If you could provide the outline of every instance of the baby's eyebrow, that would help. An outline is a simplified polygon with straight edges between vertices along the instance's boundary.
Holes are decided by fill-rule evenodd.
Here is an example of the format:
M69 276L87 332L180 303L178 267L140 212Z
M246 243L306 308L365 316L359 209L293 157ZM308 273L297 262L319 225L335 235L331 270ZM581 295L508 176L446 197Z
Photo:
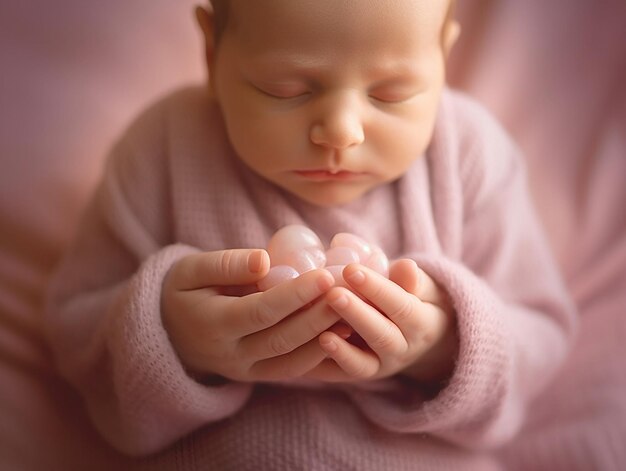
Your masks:
M382 77L418 77L422 75L420 72L420 68L418 64L415 60L408 60L402 59L400 60L393 60L386 63L378 62L376 64L369 68L369 72L373 75L378 75Z
M253 58L251 62L254 69L271 74L279 71L282 73L305 76L317 75L335 71L335 67L332 60L325 59L320 57L309 56L298 54L273 54L271 53ZM377 62L374 64L367 64L363 66L364 70L368 76L381 80L398 77L416 79L422 76L420 72L420 68L415 60L403 59L398 59L385 62Z
M328 61L318 58L295 54L291 55L279 54L267 54L253 58L251 62L255 68L263 70L273 71L280 69L287 70L294 73L311 73L320 71L330 67Z

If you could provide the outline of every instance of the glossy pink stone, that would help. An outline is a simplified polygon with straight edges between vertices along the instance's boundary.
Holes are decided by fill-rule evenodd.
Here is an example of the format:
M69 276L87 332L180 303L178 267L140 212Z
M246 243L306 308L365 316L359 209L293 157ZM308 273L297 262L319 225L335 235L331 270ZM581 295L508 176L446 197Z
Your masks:
M337 246L327 250L325 256L326 254L326 265L347 265L351 263L356 263L360 262L359 254L353 248L347 247Z
M346 247L355 250L359 257L360 264L368 260L372 253L372 246L361 238L353 234L347 233L337 233L330 242L330 248L341 247Z
M326 263L326 257L322 249L315 247L307 247L300 250L295 250L285 254L280 254L279 260L284 261L284 265L289 265L293 267L301 274L314 269L324 267Z
M374 246L371 256L365 261L364 265L379 273L388 278L389 276L389 261L387 257L382 250L378 246Z
M327 257L322 245L318 246L314 246L305 248L304 251L308 252L315 264L315 268L323 268L327 263Z
M271 265L289 265L292 261L294 257L293 253L298 253L305 249L317 248L323 252L324 248L319 238L313 231L306 227L301 225L288 225L278 230L271 238L268 243L267 250L270 256Z
M345 266L351 263L360 263L386 276L389 272L389 262L385 254L377 245L368 243L363 239L353 234L347 233L337 233L331 241L329 249L325 251L322 243L318 236L310 229L301 225L289 225L278 230L271 238L268 244L267 250L270 256L271 267L267 276L257 284L258 290L265 291L281 283L295 278L301 274L317 268L325 268L333 275L336 285L345 287L349 286L341 274Z
M342 272L346 265L331 265L324 268L329 271L333 276L335 280L335 286L348 287L347 283L343 277Z
M285 265L278 265L271 268L265 277L257 283L257 288L261 291L266 291L281 283L298 277L300 273L292 267Z

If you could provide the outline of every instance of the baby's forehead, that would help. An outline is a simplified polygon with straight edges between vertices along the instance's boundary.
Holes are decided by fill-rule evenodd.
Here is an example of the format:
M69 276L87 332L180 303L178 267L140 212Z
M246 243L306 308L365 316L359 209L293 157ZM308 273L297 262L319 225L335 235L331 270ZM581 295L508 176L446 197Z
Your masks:
M252 40L252 36L259 38L276 35L280 32L289 33L294 37L311 32L317 32L319 40L323 40L323 35L330 32L336 37L338 32L344 32L344 39L348 42L359 37L358 33L351 37L350 33L370 28L378 30L385 28L389 31L403 30L412 34L416 32L424 37L433 36L441 31L441 27L448 16L451 0L356 0L217 0L228 3L229 29L242 34ZM385 37L381 35L380 40L384 41ZM283 39L290 36L283 34Z
M238 0L211 0L215 9L223 13L227 12L229 19L234 21L243 14L256 12L258 8L278 14L292 12L296 9L311 14L322 12L326 13L330 16L343 12L343 16L334 19L348 21L360 12L370 11L378 13L380 21L385 21L389 11L394 8L405 8L426 15L439 11L448 13L454 10L456 0L370 0L366 2L361 0ZM340 5L344 8L329 10L331 4ZM297 18L290 18L296 21Z

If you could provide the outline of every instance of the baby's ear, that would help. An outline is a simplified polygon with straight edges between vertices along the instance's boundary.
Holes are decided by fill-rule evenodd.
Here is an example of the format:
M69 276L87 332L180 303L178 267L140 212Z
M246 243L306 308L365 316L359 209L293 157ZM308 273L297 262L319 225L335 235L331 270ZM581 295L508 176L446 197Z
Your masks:
M196 20L202 32L205 43L205 50L207 65L210 69L214 58L215 42L215 32L214 15L212 9L207 9L201 6L197 6L195 9Z
M448 57L453 47L461 33L461 27L458 21L453 19L449 19L445 24L442 38L442 45L444 57Z

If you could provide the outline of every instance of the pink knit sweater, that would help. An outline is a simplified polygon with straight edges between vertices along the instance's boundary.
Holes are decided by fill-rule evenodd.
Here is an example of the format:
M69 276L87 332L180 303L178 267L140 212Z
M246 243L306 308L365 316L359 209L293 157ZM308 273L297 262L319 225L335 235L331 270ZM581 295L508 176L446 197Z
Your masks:
M80 391L96 428L114 447L133 455L154 454L150 469L225 469L496 469L487 450L510 440L522 423L528 402L544 389L566 355L576 318L528 200L523 165L515 148L498 126L479 106L452 91L444 94L433 141L425 156L417 158L407 174L394 183L375 189L358 201L331 209L317 208L296 199L252 173L232 154L217 110L201 88L176 92L144 113L114 148L103 180L83 220L78 237L55 278L45 319L47 336L63 375ZM314 388L233 383L217 386L204 384L187 375L169 342L160 317L160 289L164 275L174 262L192 252L239 247L264 247L272 233L284 224L307 224L327 243L334 233L348 230L380 245L391 258L409 256L448 290L457 313L461 351L452 378L434 395L428 387L397 377L379 384Z

